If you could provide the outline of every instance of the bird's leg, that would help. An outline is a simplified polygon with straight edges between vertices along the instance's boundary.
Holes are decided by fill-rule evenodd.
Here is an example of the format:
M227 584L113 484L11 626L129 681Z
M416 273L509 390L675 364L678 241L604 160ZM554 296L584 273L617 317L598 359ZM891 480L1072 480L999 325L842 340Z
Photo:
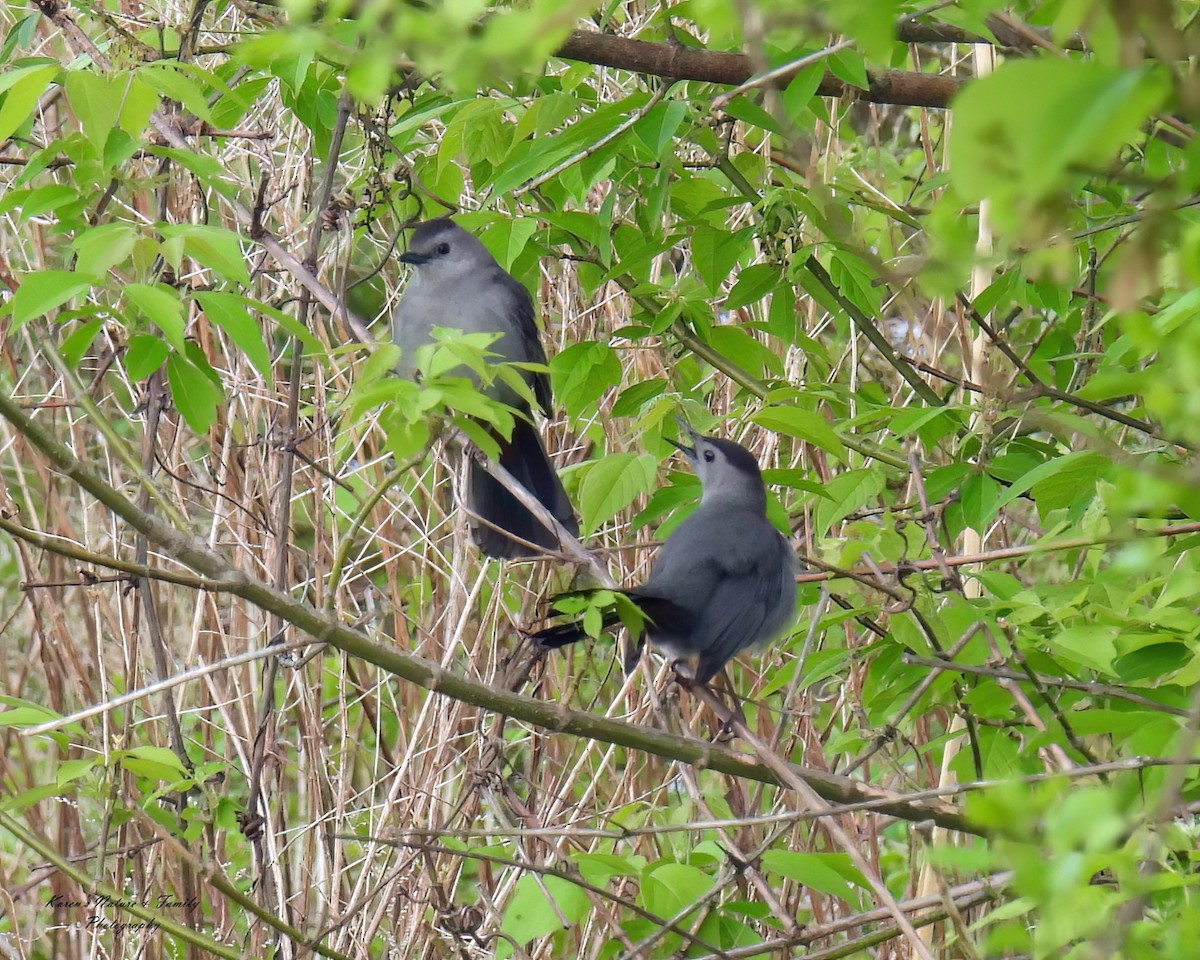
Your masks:
M729 716L725 718L719 739L731 739L736 736L736 726L740 725L744 728L748 728L748 723L742 705L741 699L733 688L726 669L722 668L717 678L720 682L728 696L733 708L730 712Z
M727 742L735 736L735 727L740 723L744 728L747 724L740 700L734 693L726 672L723 668L718 676L723 679L725 688L733 704L733 710L725 709L725 715L716 717L722 723L713 737L713 742ZM716 696L717 692L710 683L698 681L692 671L692 665L683 659L676 659L672 663L676 683L681 688L690 692L701 686L705 687Z

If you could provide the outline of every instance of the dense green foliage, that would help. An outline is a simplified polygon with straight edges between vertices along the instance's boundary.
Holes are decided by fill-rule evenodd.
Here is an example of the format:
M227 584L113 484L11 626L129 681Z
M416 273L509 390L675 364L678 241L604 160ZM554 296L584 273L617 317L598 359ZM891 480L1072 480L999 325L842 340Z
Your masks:
M952 3L689 0L645 4L153 1L139 5L42 0L0 6L0 277L11 293L0 308L0 611L4 798L0 803L0 935L30 957L200 953L291 956L309 936L339 956L659 957L686 956L1188 958L1196 955L1200 692L1200 157L1197 4ZM513 412L483 396L462 371L523 386L518 370L487 364L488 338L447 336L420 358L420 382L398 381L386 329L407 228L450 211L537 295L558 411L545 431L598 562L629 584L696 499L697 483L669 459L676 415L753 448L772 487L771 516L808 561L794 634L730 671L762 748L812 774L837 816L772 775L684 761L682 737L636 748L583 720L551 721L508 691L705 741L713 717L651 660L623 688L610 642L532 662L518 631L543 617L551 594L589 580L581 563L488 563L474 552L452 495L463 436L495 455L485 424L509 431ZM303 663L263 657L26 738L19 729L281 639L314 653ZM425 690L355 656L329 631L292 629L283 594L408 654ZM88 916L135 923L127 909L60 905L104 894L132 899L179 929L87 931ZM866 784L904 809L841 809ZM898 929L880 886L909 912L920 936ZM598 630L599 612L578 595L566 601ZM217 575L208 548L250 579ZM440 669L468 682L447 691Z

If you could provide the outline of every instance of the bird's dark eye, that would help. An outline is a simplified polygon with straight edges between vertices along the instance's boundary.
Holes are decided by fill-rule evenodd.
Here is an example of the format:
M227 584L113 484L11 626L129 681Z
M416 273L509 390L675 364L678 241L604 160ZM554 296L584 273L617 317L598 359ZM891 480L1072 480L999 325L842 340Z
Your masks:
M437 248L437 253L440 255L447 255L450 251L450 245L444 242L439 244Z
M703 454L704 460L709 463L713 462L715 458L715 454L710 450L706 450Z

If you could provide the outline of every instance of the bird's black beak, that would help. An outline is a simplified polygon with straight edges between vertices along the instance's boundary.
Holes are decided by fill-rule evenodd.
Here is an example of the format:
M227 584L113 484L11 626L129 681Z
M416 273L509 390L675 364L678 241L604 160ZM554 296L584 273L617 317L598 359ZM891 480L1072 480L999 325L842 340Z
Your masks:
M432 257L428 254L423 254L411 250L400 255L399 260L405 263L417 266L427 263Z
M694 446L689 446L676 440L669 438L665 438L670 443L683 453L686 458L690 461L696 460L696 451ZM697 434L685 421L676 416L676 421L685 435L694 440Z

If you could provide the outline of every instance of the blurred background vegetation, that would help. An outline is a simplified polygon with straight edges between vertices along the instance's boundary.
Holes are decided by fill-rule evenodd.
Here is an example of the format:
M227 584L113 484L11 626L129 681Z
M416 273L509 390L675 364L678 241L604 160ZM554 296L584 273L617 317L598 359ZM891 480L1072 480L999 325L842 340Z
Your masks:
M1200 445L1200 95L1197 3L748 0L501 1L8 0L0 20L0 696L0 949L5 957L236 956L424 957L1193 958L1200 935L1197 903ZM665 441L676 414L754 450L772 487L772 515L806 561L793 634L730 671L758 744L718 737L714 716L653 658L623 679L609 640L542 660L521 639L556 591L594 581L597 566L632 584L699 492ZM397 383L383 349L408 227L448 212L479 236L539 303L558 409L544 432L580 515L591 562L482 560L451 494L461 468L451 427L470 432L481 398L456 383ZM162 690L120 696L223 660ZM106 710L33 730L97 703Z

